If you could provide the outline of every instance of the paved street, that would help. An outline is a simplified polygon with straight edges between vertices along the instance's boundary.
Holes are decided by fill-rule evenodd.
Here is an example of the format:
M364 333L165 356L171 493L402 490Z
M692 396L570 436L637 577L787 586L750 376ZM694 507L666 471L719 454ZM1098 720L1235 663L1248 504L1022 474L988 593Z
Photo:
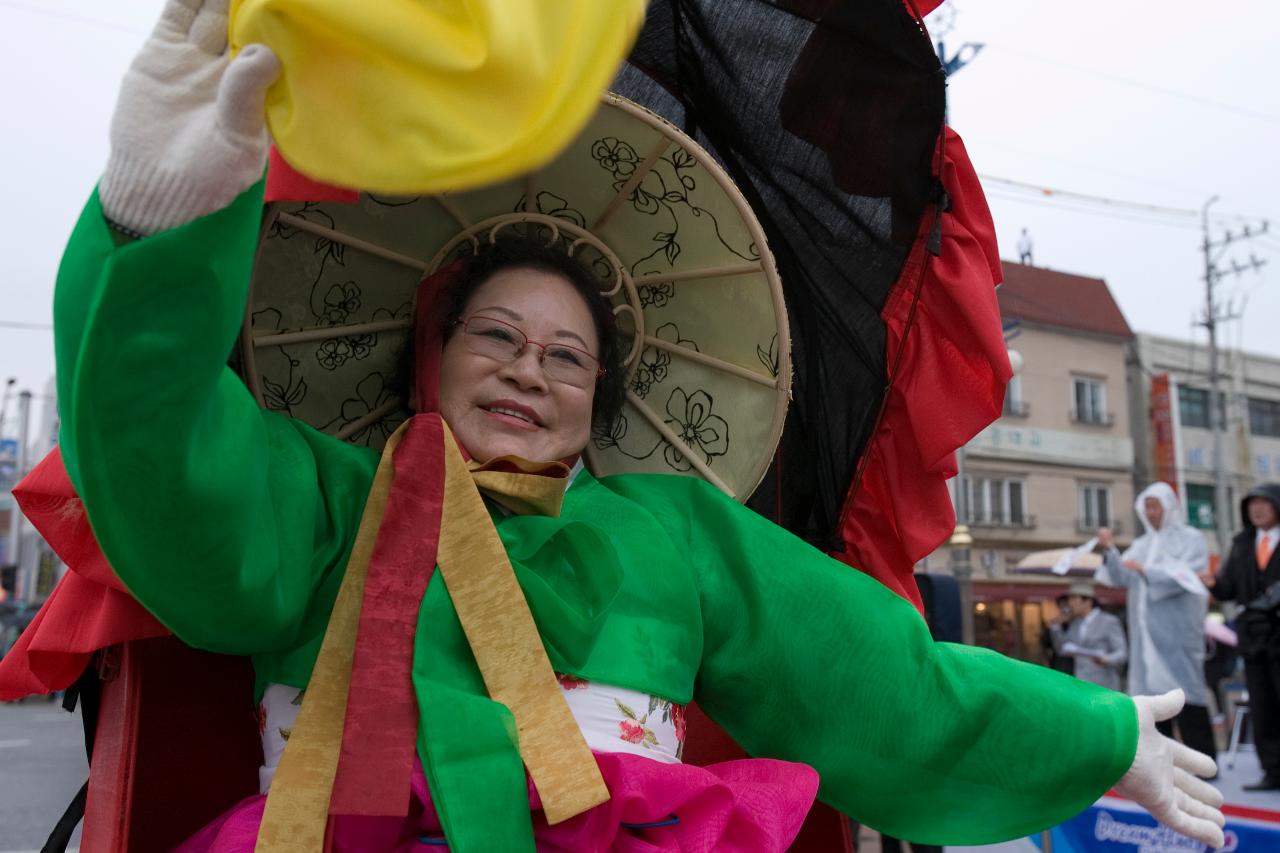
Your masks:
M46 840L51 829L86 778L87 770L79 715L62 711L60 703L50 703L41 697L14 704L0 704L0 853L38 851ZM79 844L78 830L72 846Z

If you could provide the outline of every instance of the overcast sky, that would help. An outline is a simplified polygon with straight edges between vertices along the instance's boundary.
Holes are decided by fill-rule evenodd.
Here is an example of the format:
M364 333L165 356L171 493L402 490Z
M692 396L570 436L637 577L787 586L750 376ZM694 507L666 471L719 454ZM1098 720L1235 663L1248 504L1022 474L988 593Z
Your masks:
M1280 7L1260 0L1216 5L1179 0L1154 5L1110 0L950 0L929 20L932 27L951 12L948 53L968 41L986 46L949 84L951 122L965 140L979 174L1048 189L1182 211L1197 211L1213 194L1221 197L1211 211L1270 219L1275 230L1264 239L1236 244L1227 256L1247 260L1250 253L1272 261L1263 271L1225 280L1222 295L1248 301L1244 317L1223 327L1227 342L1280 358L1280 167L1280 104L1275 69L1280 50ZM52 284L63 243L106 157L107 127L119 78L162 7L162 0L0 0L0 20L7 37L0 61L6 131L0 135L0 166L5 203L0 208L0 375L39 393L53 369L51 333L45 328L22 330L3 324L49 324ZM1030 229L1036 264L1106 279L1134 329L1203 341L1192 321L1204 303L1198 215L1155 213L1012 188L1005 183L986 181L1003 257L1015 257L1018 234ZM1214 217L1214 233L1239 228L1241 219Z
M950 10L954 30L944 38L949 55L964 42L985 42L985 48L949 82L950 121L962 137L987 190L1003 257L1016 259L1018 235L1025 226L1033 238L1035 264L1105 279L1134 330L1204 341L1207 331L1193 325L1205 308L1199 208L1217 194L1210 214L1245 214L1254 225L1269 218L1273 231L1265 238L1233 243L1223 258L1245 263L1251 253L1270 262L1262 271L1224 279L1217 289L1224 303L1247 304L1243 318L1220 327L1229 344L1280 357L1280 166L1280 91L1277 87L1276 58L1280 53L1280 6L1258 0L1219 5L1183 0L1154 4L1090 0L1035 2L1031 0L949 0L928 22L937 30ZM1125 202L1194 212L1190 215L1148 212L1015 189L990 177ZM1228 229L1240 234L1242 219L1210 216L1215 241Z

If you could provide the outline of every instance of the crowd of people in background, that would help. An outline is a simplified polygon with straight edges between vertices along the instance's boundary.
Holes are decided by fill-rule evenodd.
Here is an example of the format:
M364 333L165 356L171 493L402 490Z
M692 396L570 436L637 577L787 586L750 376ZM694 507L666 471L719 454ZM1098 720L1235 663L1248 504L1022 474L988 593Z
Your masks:
M1188 697L1184 710L1173 720L1159 724L1164 733L1205 754L1217 757L1210 702L1220 710L1227 705L1220 687L1236 676L1237 660L1242 660L1252 736L1264 776L1243 789L1253 791L1280 791L1280 484L1264 484L1249 491L1241 501L1241 528L1216 571L1211 570L1207 545L1203 535L1187 525L1176 493L1168 483L1156 482L1140 492L1134 507L1145 531L1121 553L1109 528L1097 531L1102 561L1091 583L1075 583L1056 599L1056 612L1048 618L1040 640L1050 666L1080 679L1135 695L1181 688ZM1209 607L1214 601L1227 604L1238 645L1233 648L1205 634ZM1125 589L1127 626L1100 606L1095 584Z

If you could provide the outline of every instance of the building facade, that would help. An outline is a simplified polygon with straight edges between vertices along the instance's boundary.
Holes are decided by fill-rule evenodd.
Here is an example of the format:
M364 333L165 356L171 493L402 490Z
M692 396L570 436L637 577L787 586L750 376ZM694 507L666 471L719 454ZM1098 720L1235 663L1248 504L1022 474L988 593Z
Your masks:
M951 481L958 520L967 525L974 540L970 550L975 606L976 641L1022 659L1042 660L1040 642L1044 621L1068 580L1048 573L1049 565L1025 565L1036 553L1075 546L1090 538L1100 526L1111 527L1123 545L1134 533L1134 447L1129 400L1129 362L1134 335L1103 280L1004 261L1005 280L997 292L1011 355L1022 367L1008 387L1002 416L967 445L961 456L961 475ZM945 546L921 563L920 570L946 573L952 570L950 549Z
M1221 464L1226 483L1226 529L1239 527L1237 499L1256 483L1280 480L1280 359L1228 350L1219 351L1219 366L1222 415L1221 460L1214 456L1209 381L1209 351L1205 344L1142 333L1135 338L1130 366L1131 416L1140 427L1134 430L1136 484L1164 478L1174 483L1188 512L1188 523L1205 531L1215 554L1219 545L1215 536L1214 471ZM1161 431L1162 413L1171 428Z

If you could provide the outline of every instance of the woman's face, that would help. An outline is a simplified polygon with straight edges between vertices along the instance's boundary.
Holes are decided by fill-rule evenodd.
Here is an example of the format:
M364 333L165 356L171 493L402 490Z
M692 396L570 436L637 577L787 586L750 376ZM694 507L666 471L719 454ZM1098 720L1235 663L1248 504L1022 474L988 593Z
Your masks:
M532 461L553 461L576 455L584 449L590 435L595 381L580 387L549 379L542 368L540 346L529 345L513 360L503 361L469 350L463 328L457 328L443 348L440 381L440 410L458 440L480 462L512 454ZM462 313L464 321L476 314L503 321L520 330L531 341L576 347L599 359L600 347L590 309L571 283L558 274L534 269L510 268L499 271L475 290Z

